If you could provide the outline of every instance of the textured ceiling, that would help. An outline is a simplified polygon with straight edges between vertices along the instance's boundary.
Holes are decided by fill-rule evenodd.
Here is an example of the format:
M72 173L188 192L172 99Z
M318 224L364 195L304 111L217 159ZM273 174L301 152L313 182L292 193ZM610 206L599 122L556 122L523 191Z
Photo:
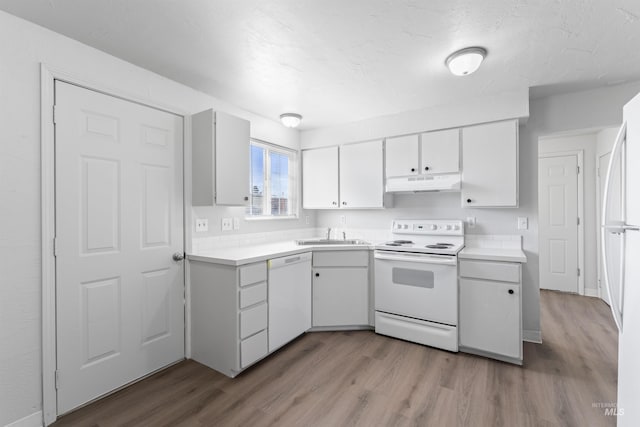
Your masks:
M304 115L303 130L455 102L465 99L532 86L536 96L613 84L640 79L640 0L279 0L0 0L0 8L162 75L275 120L281 112L294 111ZM465 77L454 77L445 69L444 60L450 52L471 45L484 46L490 53L478 73Z

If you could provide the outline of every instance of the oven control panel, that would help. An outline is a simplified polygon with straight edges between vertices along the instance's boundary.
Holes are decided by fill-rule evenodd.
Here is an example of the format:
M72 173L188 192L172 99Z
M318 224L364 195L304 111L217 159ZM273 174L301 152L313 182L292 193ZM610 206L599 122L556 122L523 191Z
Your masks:
M462 220L394 220L392 224L392 232L396 234L415 234L438 235L464 235L464 228Z

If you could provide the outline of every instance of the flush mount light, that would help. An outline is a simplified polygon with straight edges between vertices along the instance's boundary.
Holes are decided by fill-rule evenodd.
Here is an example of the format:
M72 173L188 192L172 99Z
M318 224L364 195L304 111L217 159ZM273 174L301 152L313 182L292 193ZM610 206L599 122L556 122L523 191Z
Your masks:
M290 128L294 128L298 126L302 120L302 116L300 114L292 113L285 113L281 115L280 114L280 119L283 125Z
M479 47L469 47L457 51L448 56L445 62L451 73L457 76L463 76L471 74L477 70L481 64L487 53L486 49Z

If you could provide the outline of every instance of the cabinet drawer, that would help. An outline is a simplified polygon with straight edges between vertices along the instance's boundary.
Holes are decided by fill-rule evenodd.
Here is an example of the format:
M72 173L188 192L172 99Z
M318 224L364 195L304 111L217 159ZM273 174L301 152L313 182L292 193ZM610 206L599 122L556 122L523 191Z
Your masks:
M267 285L265 281L260 283L240 289L240 309L245 308L263 301L266 301L267 297Z
M481 279L520 283L520 264L516 263L482 261L460 260L460 276L463 277L477 278Z
M262 304L257 306L240 312L240 338L243 339L261 330L266 329L267 325L267 303Z
M369 255L369 251L365 250L356 250L352 251L319 251L313 252L313 267L339 267L343 266L348 267L364 267L368 266Z
M256 361L267 355L267 331L265 330L245 340L240 343L240 362L241 368L244 368Z
M268 280L267 279L267 273L266 262L261 262L240 267L240 285L241 287L252 284Z

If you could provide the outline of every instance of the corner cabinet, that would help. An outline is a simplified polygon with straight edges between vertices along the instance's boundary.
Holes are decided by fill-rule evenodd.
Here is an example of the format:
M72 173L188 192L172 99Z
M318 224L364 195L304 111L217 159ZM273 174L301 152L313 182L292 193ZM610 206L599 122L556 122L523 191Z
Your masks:
M302 174L303 208L308 209L349 209L380 208L384 207L383 171L383 146L381 140L371 141L302 151Z
M243 206L247 204L249 199L250 180L250 122L228 114L206 110L192 116L192 204L198 206L224 205L233 206Z
M459 260L459 330L460 350L467 352L522 365L522 357L521 268L520 263L471 260Z
M467 127L462 129L462 185L461 194L463 207L518 207L518 120L510 120Z
M313 328L336 329L353 326L369 326L369 316L369 252L360 250L352 251L318 251L313 253L313 280L312 284L313 304Z

